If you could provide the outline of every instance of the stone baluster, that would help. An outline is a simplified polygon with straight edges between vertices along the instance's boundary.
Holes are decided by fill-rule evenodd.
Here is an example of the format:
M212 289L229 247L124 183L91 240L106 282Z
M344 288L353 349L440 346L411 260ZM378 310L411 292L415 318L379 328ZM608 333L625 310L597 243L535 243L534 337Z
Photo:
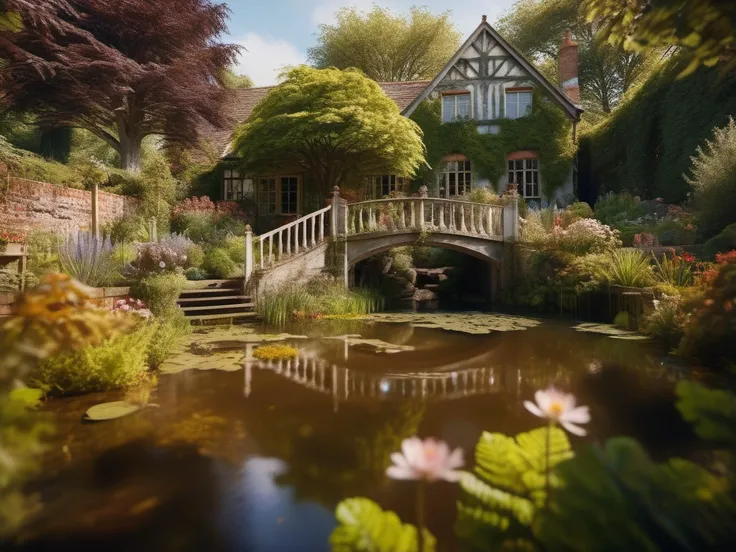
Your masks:
M425 200L423 199L419 199L419 224L418 228L420 231L424 229L425 223Z
M406 227L405 205L405 201L401 201L397 204L399 205L400 215L400 220L399 224L401 229L405 229Z
M445 209L445 204L441 202L438 204L439 210L439 229L442 231L446 230L446 227L444 219Z
M475 206L472 204L470 204L470 232L473 234L477 234L477 230L475 224Z
M461 223L460 232L465 233L467 232L467 229L465 221L465 207L464 205L460 205L460 217Z
M247 284L252 275L253 271L253 234L252 229L250 225L246 225L245 248L245 257L244 278L244 282Z
M260 255L260 268L263 269L264 267L264 243L262 238L260 241L259 239Z
M360 206L357 213L356 212L357 218L357 231L358 233L362 233L364 229L363 222L363 206Z
M416 228L416 202L411 200L410 205L410 220L411 228Z
M286 232L286 253L287 257L291 255L291 227L287 227Z
M309 219L311 222L311 245L312 247L316 246L315 232L316 230L316 217L312 217Z
M269 256L268 254L269 260L269 264L272 265L275 263L274 254L273 255L274 250L273 245L273 235L272 233L269 237Z
M319 237L320 243L324 241L324 212L320 214L319 233Z

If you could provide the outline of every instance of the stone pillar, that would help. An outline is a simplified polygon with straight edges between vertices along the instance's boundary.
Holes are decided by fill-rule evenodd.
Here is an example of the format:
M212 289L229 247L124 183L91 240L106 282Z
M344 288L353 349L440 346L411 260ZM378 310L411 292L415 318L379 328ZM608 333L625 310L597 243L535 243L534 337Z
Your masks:
M95 237L99 237L99 186L96 182L92 184L91 199L91 225L92 233Z
M246 225L245 244L245 260L244 279L245 285L247 285L253 273L253 234L251 225Z
M504 203L503 216L503 235L504 241L516 241L519 237L518 212L518 195L508 195Z
M340 194L339 187L335 186L333 189L333 193L331 215L331 234L334 240L338 235L339 224L340 206Z

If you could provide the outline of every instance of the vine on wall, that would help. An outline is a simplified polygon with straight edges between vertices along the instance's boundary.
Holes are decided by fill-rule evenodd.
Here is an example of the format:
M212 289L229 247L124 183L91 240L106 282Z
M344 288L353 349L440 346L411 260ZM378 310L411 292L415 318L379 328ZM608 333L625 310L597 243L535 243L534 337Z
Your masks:
M477 129L478 121L442 123L440 100L425 100L410 117L423 129L429 167L419 172L414 182L435 183L434 171L446 154L463 154L471 161L476 178L488 179L494 187L507 170L507 157L510 153L528 150L538 152L543 192L548 199L568 180L576 149L572 139L571 123L561 109L541 91L535 90L532 112L529 116L514 120L506 119L484 121L482 125L494 125L500 127L498 134L480 134Z

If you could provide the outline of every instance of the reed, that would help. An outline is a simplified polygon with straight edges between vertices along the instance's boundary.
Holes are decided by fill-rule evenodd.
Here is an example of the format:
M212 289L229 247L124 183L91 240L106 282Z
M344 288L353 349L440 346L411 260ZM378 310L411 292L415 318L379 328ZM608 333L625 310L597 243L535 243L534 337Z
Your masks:
M649 257L641 251L633 249L619 249L612 252L610 262L604 269L605 277L610 284L618 285L628 287L645 287L654 283L654 276Z

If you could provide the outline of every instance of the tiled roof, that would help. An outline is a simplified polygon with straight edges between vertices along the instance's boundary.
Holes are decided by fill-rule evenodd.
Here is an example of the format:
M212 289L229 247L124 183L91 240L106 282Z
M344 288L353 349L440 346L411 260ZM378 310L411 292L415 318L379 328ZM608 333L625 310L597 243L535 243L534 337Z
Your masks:
M232 134L236 127L250 116L254 108L267 94L274 87L259 87L255 88L245 88L232 90L223 107L232 120L229 128L217 129L208 124L204 124L200 129L201 140L207 145L202 150L211 150L222 156L226 154ZM426 87L429 81L407 81L405 82L388 82L379 84L389 98L395 101L402 112ZM198 160L203 161L205 157L202 151L194 153Z

